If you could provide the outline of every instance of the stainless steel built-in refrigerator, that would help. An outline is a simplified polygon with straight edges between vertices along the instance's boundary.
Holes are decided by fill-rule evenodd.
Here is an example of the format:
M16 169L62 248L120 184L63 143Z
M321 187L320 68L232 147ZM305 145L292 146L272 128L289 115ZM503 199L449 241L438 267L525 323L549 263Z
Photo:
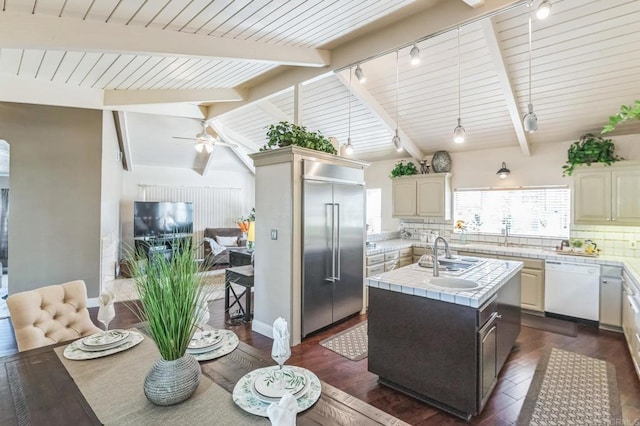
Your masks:
M365 240L365 203L364 170L311 161L305 161L303 165L303 208L302 212L303 232L302 337L360 311L362 307L363 289L363 260Z

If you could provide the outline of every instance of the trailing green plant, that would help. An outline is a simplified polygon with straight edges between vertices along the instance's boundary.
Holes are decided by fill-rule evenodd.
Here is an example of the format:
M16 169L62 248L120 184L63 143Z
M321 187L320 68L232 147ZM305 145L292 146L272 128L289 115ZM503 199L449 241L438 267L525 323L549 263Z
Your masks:
M614 153L615 147L613 142L609 139L604 139L589 133L584 135L570 146L568 150L568 157L566 165L562 166L563 172L563 176L572 174L577 165L585 164L589 166L593 163L603 163L610 165L614 162L624 159Z
M282 121L277 124L273 124L269 126L267 133L268 142L264 146L260 148L260 152L293 145L333 154L338 154L332 143L319 132L312 132L307 130L306 127L297 125L289 122Z
M400 161L396 163L394 167L391 171L390 177L393 178L400 176L409 175L414 175L418 173L418 171L414 163L409 161L405 165L404 160L400 160Z
M609 123L605 125L601 132L602 134L607 133L613 131L615 127L619 124L624 122L628 120L635 119L640 120L640 100L636 100L634 105L622 105L619 112L615 115L609 117Z
M134 270L134 283L141 303L132 303L128 305L140 321L147 321L149 333L156 344L162 358L168 361L181 358L185 353L200 320L206 314L202 308L206 300L202 285L202 275L197 274L198 270L194 248L191 242L174 244L172 260L167 261L162 254L155 254L146 262L139 262L147 257L141 250L128 255L128 259Z

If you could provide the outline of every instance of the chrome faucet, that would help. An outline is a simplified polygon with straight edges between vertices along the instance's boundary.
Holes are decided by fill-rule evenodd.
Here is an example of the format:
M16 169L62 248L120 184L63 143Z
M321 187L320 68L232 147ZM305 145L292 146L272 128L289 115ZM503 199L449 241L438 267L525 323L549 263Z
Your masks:
M438 278L439 274L438 253L438 241L442 241L444 243L445 251L445 258L449 259L452 258L450 251L448 242L442 236L438 236L434 241L433 250L433 276Z
M501 244L505 247L508 247L509 243L508 239L509 237L510 225L507 223L503 229L503 235L504 239L503 240L503 244Z

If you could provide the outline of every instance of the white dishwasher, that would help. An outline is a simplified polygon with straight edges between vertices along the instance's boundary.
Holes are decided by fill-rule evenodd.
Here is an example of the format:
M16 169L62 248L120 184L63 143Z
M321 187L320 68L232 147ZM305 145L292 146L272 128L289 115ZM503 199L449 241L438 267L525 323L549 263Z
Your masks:
M600 265L554 261L546 260L545 265L545 312L594 321L599 321L600 270Z

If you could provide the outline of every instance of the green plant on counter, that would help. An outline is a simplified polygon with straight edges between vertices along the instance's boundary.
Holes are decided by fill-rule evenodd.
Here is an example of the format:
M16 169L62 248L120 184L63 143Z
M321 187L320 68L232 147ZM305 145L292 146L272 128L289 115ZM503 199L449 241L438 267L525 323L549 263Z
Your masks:
M324 152L335 155L337 152L335 148L328 139L323 136L320 132L313 132L309 131L303 126L299 126L295 124L283 121L269 126L267 133L268 142L258 150L261 152L292 145Z
M397 162L394 167L391 171L390 177L393 178L406 175L414 175L418 173L418 171L414 163L409 161L406 165L402 159L401 161Z
M579 239L573 239L575 240L571 240L570 245L571 243L571 246L578 249L582 247L583 245L583 241Z
M622 105L619 112L616 115L609 117L609 123L605 125L601 133L607 133L613 131L617 125L629 120L633 119L640 120L640 100L636 100L634 105Z
M584 135L570 146L568 150L568 158L566 164L562 167L563 171L563 176L571 175L577 165L585 164L590 166L591 163L603 163L610 165L614 162L624 159L614 153L615 147L612 141L589 133Z

